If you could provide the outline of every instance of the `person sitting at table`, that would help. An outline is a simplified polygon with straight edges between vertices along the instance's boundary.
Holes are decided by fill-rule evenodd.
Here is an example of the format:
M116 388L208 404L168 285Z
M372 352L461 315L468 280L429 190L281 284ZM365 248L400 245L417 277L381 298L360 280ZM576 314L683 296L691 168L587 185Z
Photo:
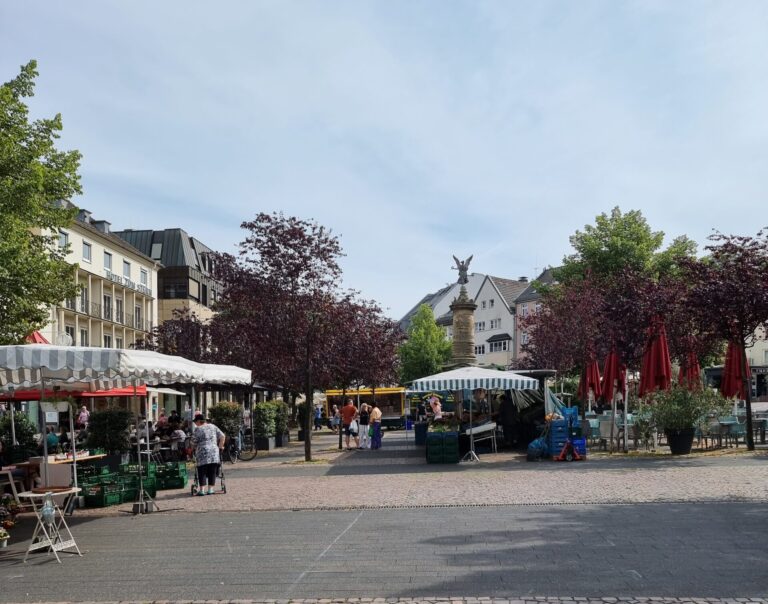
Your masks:
M155 429L161 431L168 425L168 418L167 418L164 410L161 410L159 414L158 421L156 422Z
M181 460L185 460L186 458L185 444L187 436L183 430L177 426L170 436L170 447L172 451L177 451L178 455Z
M154 438L154 430L151 422L148 422L144 416L139 416L139 424L137 428L137 437L139 440L146 439L150 439L150 440Z
M58 443L62 448L62 450L70 445L70 439L66 428L63 424L60 428L60 431L58 437Z
M46 427L46 435L47 449L48 453L55 453L58 446L59 442L57 435L52 427Z

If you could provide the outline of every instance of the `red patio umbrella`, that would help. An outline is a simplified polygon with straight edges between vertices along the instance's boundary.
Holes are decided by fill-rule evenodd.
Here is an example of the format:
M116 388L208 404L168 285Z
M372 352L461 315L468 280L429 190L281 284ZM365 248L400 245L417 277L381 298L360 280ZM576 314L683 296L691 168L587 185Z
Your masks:
M722 394L727 398L737 397L742 400L746 400L746 390L744 382L745 377L742 368L743 349L740 343L731 341L728 345L725 364L722 376L720 389ZM747 360L746 367L746 378L748 382L751 378L751 370Z
M607 404L612 402L616 392L620 393L624 396L626 380L626 366L620 363L619 355L614 348L606 358L603 374L602 395Z
M684 363L681 363L678 378L678 383L684 386L690 390L696 390L701 388L701 372L698 358L695 352L689 351L685 356Z
M590 387L594 395L596 401L601 395L600 372L597 360L591 359L584 368L582 372L580 381L577 392L579 399L583 401L588 401Z
M648 331L648 338L642 360L639 393L640 397L656 390L665 390L670 387L672 375L671 362L665 328L661 319L655 319Z

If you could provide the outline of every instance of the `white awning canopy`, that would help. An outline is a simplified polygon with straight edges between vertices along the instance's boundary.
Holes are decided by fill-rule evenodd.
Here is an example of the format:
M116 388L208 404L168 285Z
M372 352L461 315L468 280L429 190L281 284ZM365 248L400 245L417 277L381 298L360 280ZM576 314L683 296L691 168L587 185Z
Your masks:
M59 386L62 390L101 390L124 387L133 384L141 385L178 384L218 384L251 385L251 372L241 368L198 363L176 356L166 355L151 351L63 346L34 344L32 345L0 346L0 390L37 388L43 384Z
M183 392L169 388L159 388L147 387L147 393L164 394L169 395L188 396L188 393Z
M507 371L500 371L475 367L464 367L421 378L412 383L409 390L416 392L447 391L482 388L488 390L507 390L536 389L540 386L538 380Z

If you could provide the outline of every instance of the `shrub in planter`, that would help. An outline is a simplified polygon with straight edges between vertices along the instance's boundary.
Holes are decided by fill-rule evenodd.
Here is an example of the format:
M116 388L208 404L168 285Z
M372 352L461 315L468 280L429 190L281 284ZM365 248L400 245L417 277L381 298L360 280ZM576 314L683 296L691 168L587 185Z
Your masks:
M87 446L92 449L97 448L103 449L109 454L118 454L129 451L130 447L129 436L129 430L132 414L126 410L114 408L109 408L104 410L91 412L88 424L88 435Z
M18 446L14 447L12 440L11 419L10 412L0 416L0 438L3 444L3 449L6 453L7 458L6 463L12 463L23 460L14 458L16 457L25 459L35 454L37 449L37 445L34 436L38 430L35 425L24 412L16 412L14 416L15 433Z
M254 432L257 449L262 450L269 450L275 447L275 423L277 411L275 403L271 401L256 404L254 410Z
M239 403L230 401L224 401L212 406L209 410L209 415L212 422L218 427L228 436L233 437L237 435L242 425L243 419L243 412L242 407Z
M717 391L707 388L693 391L679 385L674 385L668 391L655 392L652 396L650 410L651 419L657 428L665 432L673 454L686 454L690 452L696 426L705 424L711 415L721 415L727 411L729 404Z
M280 447L287 445L289 438L289 424L290 410L288 405L285 402L277 401L273 403L275 407L275 432L276 446Z

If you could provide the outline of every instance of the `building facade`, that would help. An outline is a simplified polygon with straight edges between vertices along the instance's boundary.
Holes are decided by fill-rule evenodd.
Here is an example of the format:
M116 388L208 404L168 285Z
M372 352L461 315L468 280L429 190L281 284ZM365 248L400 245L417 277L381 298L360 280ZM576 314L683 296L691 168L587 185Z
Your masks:
M526 355L522 348L528 342L528 334L522 325L522 321L531 314L538 312L541 306L541 295L536 289L532 282L517 298L515 302L516 315L515 334L516 332L515 343L516 347L515 354L516 359L522 358ZM544 284L549 284L554 283L553 268L547 268L537 277L536 282Z
M136 342L145 338L155 325L158 309L156 295L159 264L143 254L110 232L110 223L104 220L94 220L88 210L81 210L69 228L59 230L59 246L68 248L67 261L78 266L75 277L79 290L78 295L52 308L50 323L40 332L50 343L113 348L129 348Z
M212 308L221 293L221 285L212 278L213 251L208 247L179 228L160 230L125 230L114 233L120 238L143 254L163 264L158 274L158 323L173 319L174 310L187 310L194 313L203 321L209 320L213 315Z

